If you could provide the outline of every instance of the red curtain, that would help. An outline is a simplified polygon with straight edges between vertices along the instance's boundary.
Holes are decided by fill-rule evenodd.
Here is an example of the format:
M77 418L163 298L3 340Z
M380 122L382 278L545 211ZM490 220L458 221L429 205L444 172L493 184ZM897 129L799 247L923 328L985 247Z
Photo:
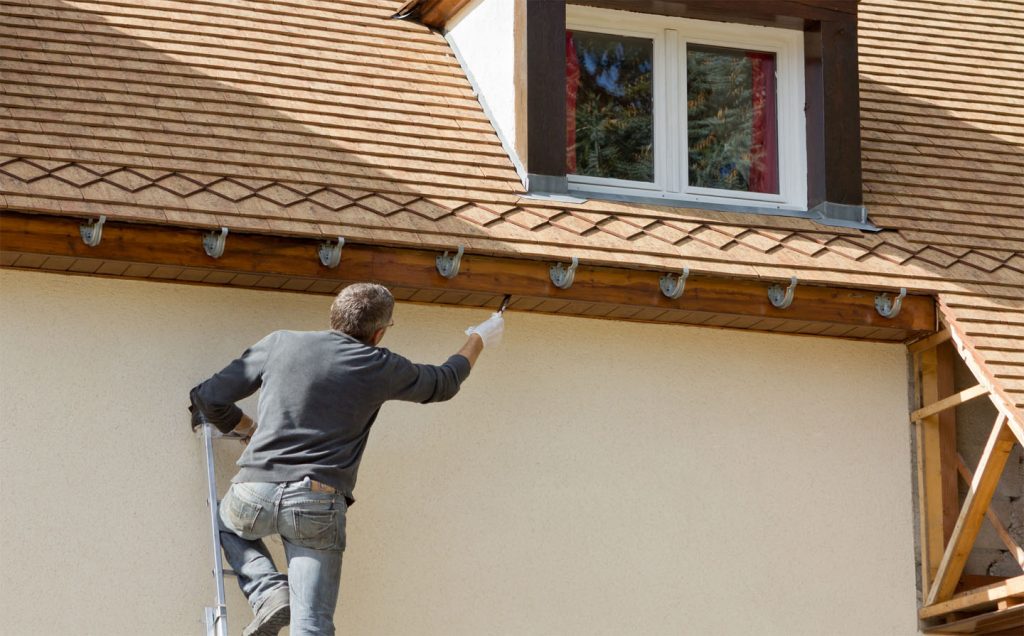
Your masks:
M752 66L752 103L753 119L751 153L753 159L750 170L749 181L750 192L778 193L778 140L775 54L748 52L747 56Z
M576 118L575 114L580 75L579 62L573 41L572 32L566 31L566 38L566 169L568 174L575 174L577 166L576 161Z

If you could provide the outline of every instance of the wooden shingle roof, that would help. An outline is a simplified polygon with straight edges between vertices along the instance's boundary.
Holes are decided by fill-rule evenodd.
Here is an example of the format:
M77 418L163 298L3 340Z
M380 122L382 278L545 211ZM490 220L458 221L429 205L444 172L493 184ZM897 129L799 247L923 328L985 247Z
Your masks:
M860 3L862 137L866 204L877 233L818 225L810 220L599 201L571 204L523 198L523 186L443 36L414 23L389 19L402 0L298 0L238 3L231 0L0 0L0 208L31 213L108 217L139 222L299 236L338 236L373 244L447 249L462 243L468 253L559 260L572 253L590 264L693 272L777 280L795 275L810 283L937 293L944 318L961 332L1008 402L1024 409L1024 76L1024 13L1014 1L865 0Z

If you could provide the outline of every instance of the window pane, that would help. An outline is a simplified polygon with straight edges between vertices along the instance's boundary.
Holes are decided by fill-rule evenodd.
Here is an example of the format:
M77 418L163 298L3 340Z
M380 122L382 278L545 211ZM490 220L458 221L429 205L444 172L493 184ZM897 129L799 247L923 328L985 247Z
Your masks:
M687 90L689 181L691 186L764 193L778 193L778 147L775 54L695 45L687 45Z
M570 31L567 35L567 171L571 174L650 182L654 182L653 121L653 41L649 39Z

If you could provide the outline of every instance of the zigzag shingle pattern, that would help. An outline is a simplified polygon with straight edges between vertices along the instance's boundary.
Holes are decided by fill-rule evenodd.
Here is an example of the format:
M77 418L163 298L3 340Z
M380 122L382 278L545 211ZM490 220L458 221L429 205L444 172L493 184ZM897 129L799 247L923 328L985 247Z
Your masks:
M785 278L795 274L805 282L935 292L1011 403L1024 408L1024 76L1024 13L1014 1L866 0L860 3L862 133L865 195L871 219L885 230L875 233L822 226L808 220L597 201L574 205L529 199L444 38L417 24L389 19L401 0L298 0L236 3L230 0L0 0L0 207L30 212L109 216L128 220L312 236L344 235L348 240L439 248L463 244L468 252L563 260L572 253L589 263L642 268L680 269L748 277Z

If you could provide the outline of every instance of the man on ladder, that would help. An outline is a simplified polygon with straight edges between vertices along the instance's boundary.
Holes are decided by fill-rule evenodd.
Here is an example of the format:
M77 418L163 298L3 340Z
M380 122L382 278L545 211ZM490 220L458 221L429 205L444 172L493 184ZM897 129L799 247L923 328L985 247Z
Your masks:
M499 343L505 326L501 312L466 332L470 337L458 352L440 366L416 364L378 345L391 323L394 299L385 286L364 283L347 286L334 300L330 313L331 330L316 332L275 331L248 349L242 356L191 391L193 429L208 422L224 433L235 432L252 437L237 464L241 467L220 506L220 542L256 617L243 632L244 636L274 636L291 621L291 636L333 635L345 538L345 515L352 502L356 475L371 427L384 401L401 400L425 403L448 400L456 394L482 350ZM282 537L288 563L287 576L276 569L261 538L276 533ZM234 403L261 388L255 425Z

